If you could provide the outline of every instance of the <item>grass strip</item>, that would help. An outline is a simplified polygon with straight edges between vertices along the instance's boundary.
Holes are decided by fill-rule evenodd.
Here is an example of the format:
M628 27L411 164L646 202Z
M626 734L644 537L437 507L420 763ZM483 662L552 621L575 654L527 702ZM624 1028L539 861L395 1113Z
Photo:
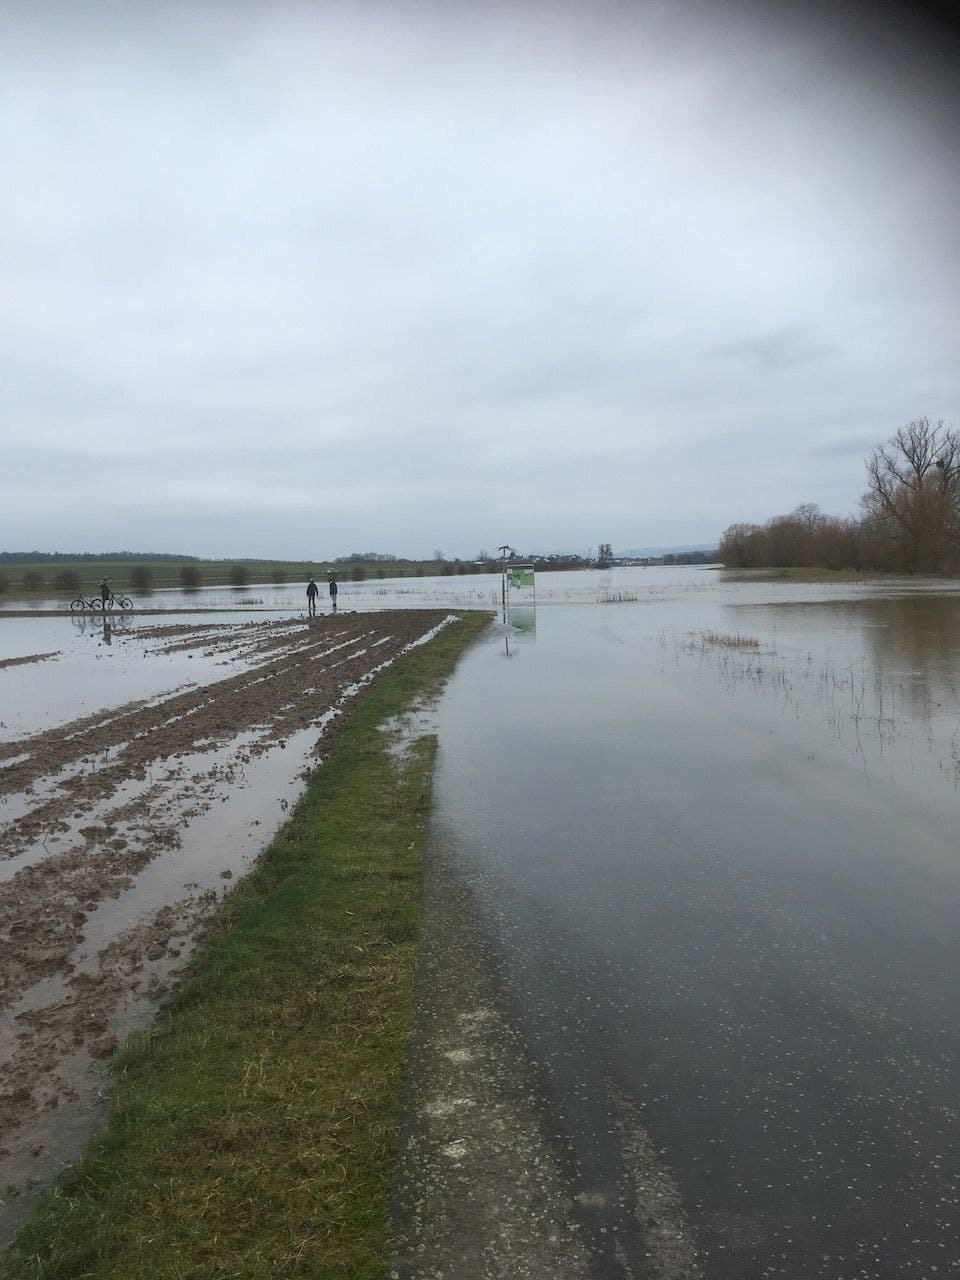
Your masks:
M41 1201L0 1263L3 1280L181 1280L305 1276L343 1280L383 1276L388 1239L388 1198L393 1175L418 930L421 860L436 740L425 736L399 757L381 726L407 706L439 692L465 645L487 625L488 615L472 613L405 655L364 695L284 827L226 901L185 982L148 1031L128 1042L118 1060L106 1127L79 1164Z

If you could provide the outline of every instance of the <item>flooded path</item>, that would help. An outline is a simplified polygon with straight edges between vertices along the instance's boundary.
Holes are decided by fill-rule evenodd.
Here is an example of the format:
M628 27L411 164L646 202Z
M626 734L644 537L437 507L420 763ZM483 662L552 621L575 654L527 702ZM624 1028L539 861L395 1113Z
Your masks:
M732 584L652 571L596 584L593 603L545 607L475 649L461 665L441 705L435 832L455 888L475 901L507 1015L542 1076L542 1102L597 1280L647 1275L631 1207L632 1147L649 1140L676 1182L708 1279L960 1276L960 849L960 595L935 584L819 588L778 583Z

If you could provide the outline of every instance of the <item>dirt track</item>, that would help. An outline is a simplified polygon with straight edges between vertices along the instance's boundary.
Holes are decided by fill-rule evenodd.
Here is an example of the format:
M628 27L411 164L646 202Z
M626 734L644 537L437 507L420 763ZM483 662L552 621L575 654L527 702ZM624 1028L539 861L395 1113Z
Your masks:
M122 644L141 648L144 656L194 652L233 669L219 679L118 706L19 740L0 743L0 810L6 819L0 842L0 1186L22 1183L31 1172L46 1177L60 1150L52 1117L63 1105L90 1097L97 1061L110 1055L131 1021L143 1020L158 992L183 962L193 933L235 871L205 867L203 840L230 818L246 782L255 794L245 814L256 811L257 771L289 744L294 748L281 759L289 780L323 755L342 722L343 706L407 646L432 632L448 615L438 611L407 611L278 622L142 626L122 637ZM149 890L138 891L153 862L166 869ZM18 1214L0 1206L0 1236Z

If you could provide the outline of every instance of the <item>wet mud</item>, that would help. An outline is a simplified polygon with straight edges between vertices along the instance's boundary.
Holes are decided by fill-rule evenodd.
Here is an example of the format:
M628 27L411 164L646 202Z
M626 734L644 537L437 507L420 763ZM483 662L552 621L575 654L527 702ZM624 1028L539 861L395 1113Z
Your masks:
M23 656L0 659L0 670L16 666L28 665L45 661L59 656L59 650L46 653L41 653Z
M243 865L236 848L250 859L270 835L308 772L326 753L352 700L405 649L443 624L448 615L436 610L273 622L156 625L118 635L115 640L142 653L144 662L178 652L224 666L224 675L84 716L45 731L0 743L0 1163L0 1240L9 1235L37 1183L51 1176L90 1129L105 1062L131 1028L144 1023L185 962L198 928Z

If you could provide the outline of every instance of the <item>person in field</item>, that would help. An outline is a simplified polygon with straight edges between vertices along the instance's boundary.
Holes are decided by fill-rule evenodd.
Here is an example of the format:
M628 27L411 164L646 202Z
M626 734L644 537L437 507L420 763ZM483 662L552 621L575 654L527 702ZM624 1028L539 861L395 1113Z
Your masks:
M336 611L337 607L337 599L338 585L335 575L331 572L328 588L333 610Z
M311 577L307 585L306 592L308 603L308 610L309 616L316 616L316 598L318 594L318 587L313 577Z
M105 577L101 582L100 589L101 600L104 608L106 607L111 595L111 591Z

